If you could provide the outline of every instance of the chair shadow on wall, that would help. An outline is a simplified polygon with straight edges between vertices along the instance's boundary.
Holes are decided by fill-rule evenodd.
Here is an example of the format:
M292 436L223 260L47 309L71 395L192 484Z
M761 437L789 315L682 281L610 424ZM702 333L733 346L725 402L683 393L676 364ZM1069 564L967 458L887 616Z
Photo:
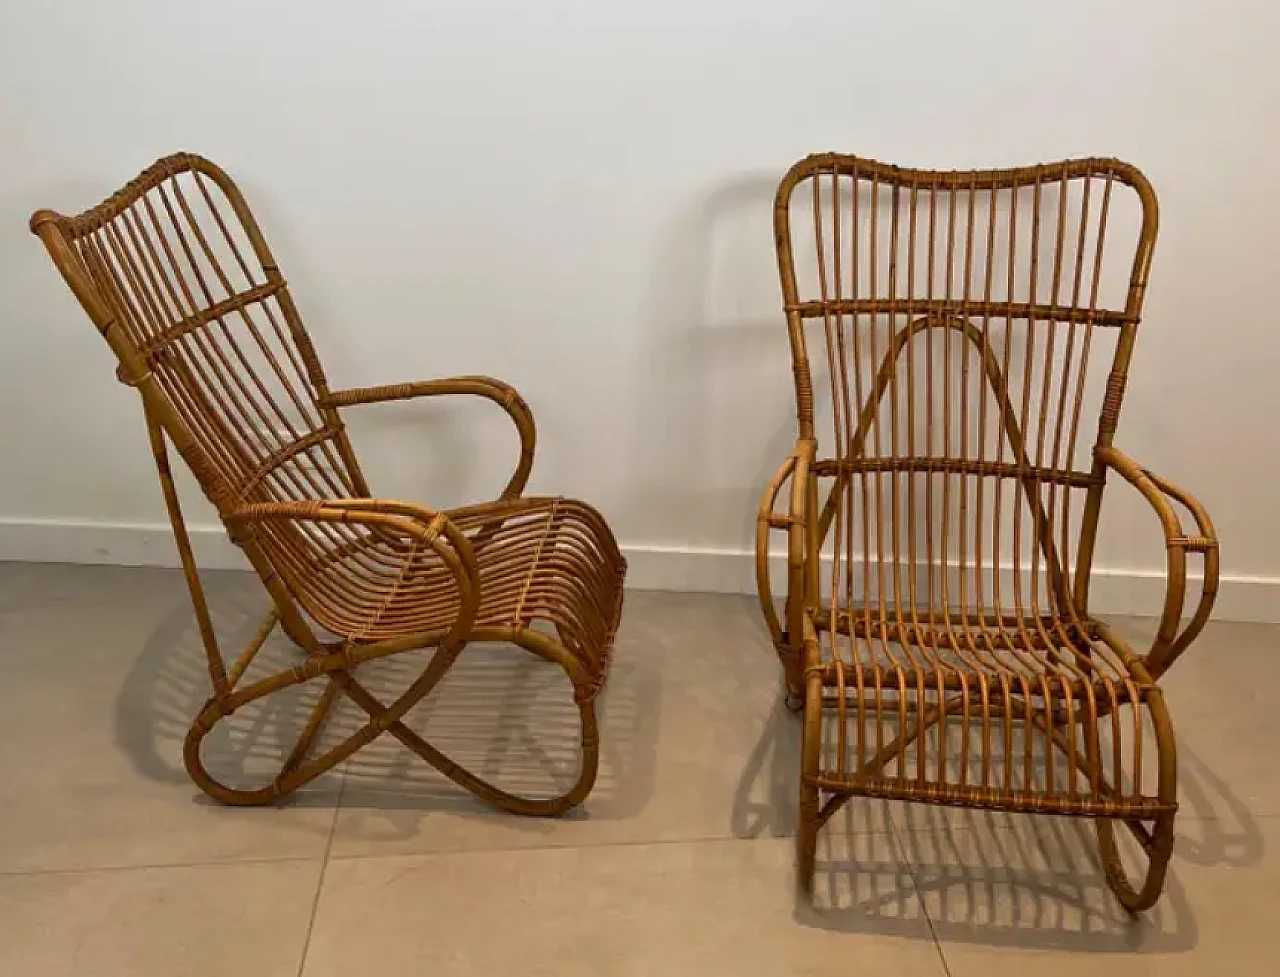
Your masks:
M639 318L641 330L632 446L631 509L624 514L628 532L689 547L734 548L752 545L758 494L794 444L794 413L785 324L781 316L772 246L772 201L778 178L776 173L745 174L692 196L667 220L660 233L650 273L649 299ZM689 581L672 581L675 590Z
M580 723L569 683L559 668L518 649L497 645L470 645L438 688L406 716L406 723L457 762L506 789L541 797L564 790L577 779ZM183 739L211 692L199 635L188 603L179 600L146 643L127 676L116 703L116 741L140 772L153 780L190 785L181 760ZM551 821L503 814L452 783L386 734L281 803L333 807L369 813L346 825L356 835L413 837L422 819L440 812L468 818L502 817L534 835L554 830ZM599 707L602 747L599 778L585 805L564 817L612 820L633 816L652 792L658 692L654 673L636 667L627 648L620 648ZM212 775L230 785L267 782L292 748L323 686L313 681L251 703L218 725L205 741L204 754ZM204 574L215 624L226 656L244 646L260 623L269 605L255 574L223 571ZM383 702L389 702L422 672L429 653L414 652L364 664L356 671L363 684ZM278 631L268 640L243 682L298 664L303 653ZM319 749L334 745L360 727L368 715L344 700L326 723ZM197 792L198 803L216 803Z
M650 304L641 317L643 351L638 366L637 415L633 445L632 511L626 523L630 531L691 546L732 551L740 566L749 566L760 494L794 446L797 430L791 355L779 284L773 222L775 193L782 171L744 174L694 196L668 221L659 239L651 275ZM819 438L830 437L824 426L831 413L832 390L818 325L807 328ZM715 581L716 589L736 589L749 582L751 574L727 568ZM914 503L923 519L926 505L923 495Z

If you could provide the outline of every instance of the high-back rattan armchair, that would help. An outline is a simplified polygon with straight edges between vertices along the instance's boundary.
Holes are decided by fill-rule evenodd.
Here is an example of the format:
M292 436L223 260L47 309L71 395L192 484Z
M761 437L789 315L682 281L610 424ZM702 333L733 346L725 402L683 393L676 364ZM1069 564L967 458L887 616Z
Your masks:
M119 360L117 377L140 393L163 492L206 653L212 696L191 727L185 743L185 765L197 784L216 799L233 804L268 804L320 775L383 733L389 733L459 785L515 813L555 815L584 800L595 780L599 748L594 702L604 683L621 606L625 564L604 519L586 504L566 499L521 497L533 461L535 430L529 407L511 387L483 376L332 392L277 264L241 193L223 170L196 155L180 154L159 161L103 203L74 218L40 210L30 221L64 278ZM457 765L401 720L434 688L470 641L510 642L565 669L581 714L581 769L576 783L558 797L517 797ZM511 415L522 444L514 474L497 501L451 511L371 497L340 413L356 405L448 394L469 394L492 400ZM166 443L184 459L270 594L274 608L250 644L233 659L224 658L217 641L170 472ZM232 787L213 779L201 757L201 744L214 725L250 703L310 681L321 685L313 710L276 776L260 786ZM357 677L362 662L421 648L435 649L420 675L390 704L380 701ZM278 625L304 652L296 666L250 680L246 674L255 656ZM368 718L336 745L318 753L319 731L337 701L345 696Z
M1125 907L1139 911L1157 900L1171 853L1176 802L1175 738L1158 682L1207 622L1217 587L1218 555L1213 526L1200 503L1121 453L1114 441L1156 237L1157 199L1140 171L1116 160L1090 159L998 171L941 172L907 169L843 155L816 155L793 166L776 194L775 231L798 405L798 441L764 495L759 519L757 564L763 610L783 662L789 701L804 710L798 867L806 884L813 878L817 831L852 795L1095 818L1106 877ZM1105 483L1112 472L1131 484L1153 506L1168 556L1168 592L1154 642L1140 654L1089 612L1088 597ZM1142 880L1132 885L1121 864L1113 827L1120 820L1147 856ZM770 578L770 542L785 533L788 556L785 599L779 615ZM1203 559L1203 585L1189 620L1183 621L1189 556Z

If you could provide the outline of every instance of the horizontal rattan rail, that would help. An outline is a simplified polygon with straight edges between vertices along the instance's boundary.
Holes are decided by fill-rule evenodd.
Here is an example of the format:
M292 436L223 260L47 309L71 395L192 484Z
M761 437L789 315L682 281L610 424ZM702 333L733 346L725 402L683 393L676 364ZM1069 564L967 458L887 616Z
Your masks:
M833 315L869 315L944 316L958 314L971 318L1029 320L1033 322L1087 322L1100 326L1120 326L1137 321L1124 311L1093 310L1055 306L1035 305L1024 302L991 302L954 300L877 298L873 299L810 300L786 307L784 311L797 314L801 319L819 319Z

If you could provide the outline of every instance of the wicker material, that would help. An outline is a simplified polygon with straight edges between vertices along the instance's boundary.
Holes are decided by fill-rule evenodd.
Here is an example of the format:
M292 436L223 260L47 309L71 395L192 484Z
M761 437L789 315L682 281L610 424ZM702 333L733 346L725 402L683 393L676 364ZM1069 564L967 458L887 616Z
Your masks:
M486 377L471 377L332 392L272 254L237 187L221 169L198 157L182 153L159 161L102 204L74 218L41 210L30 225L119 360L118 377L141 393L157 467L204 644L214 694L188 734L184 759L195 782L213 797L232 804L270 803L326 771L387 731L454 781L506 809L529 814L557 814L583 801L595 779L599 751L595 711L620 613L625 565L608 526L590 506L572 500L521 497L534 458L535 428L529 408L511 387ZM578 781L560 796L536 799L511 795L458 766L400 721L440 681L469 641L506 641L560 665L569 676L582 719L582 763ZM510 414L522 442L516 469L498 501L449 512L371 497L338 411L358 404L463 393L490 399ZM169 442L180 452L269 591L275 607L250 645L229 663L218 648L166 455ZM212 778L201 759L201 743L215 724L246 704L310 680L323 682L323 693L278 776L255 790L229 787ZM420 677L389 706L376 699L357 679L360 662L421 648L436 649ZM306 652L297 667L251 682L241 681L251 661L278 625ZM340 744L313 756L320 727L342 695L368 714L367 722Z
M1152 905L1160 893L1172 843L1176 803L1174 738L1158 680L1199 633L1209 615L1219 578L1217 540L1205 509L1180 489L1140 468L1113 445L1156 235L1155 195L1139 171L1119 161L1092 159L1000 171L942 172L902 169L848 156L819 155L796 164L779 187L774 221L798 407L798 444L764 493L758 526L758 570L762 607L784 665L789 701L804 710L799 863L804 882L812 880L817 829L852 795L1096 818L1107 878L1123 903L1135 911ZM1107 473L1129 481L1153 507L1166 542L1169 588L1156 638L1141 654L1088 612L1088 588ZM1142 883L1132 887L1119 864L1113 830L1117 819L1133 830L1150 861ZM770 541L786 535L788 562L784 613L775 608L768 556ZM1203 586L1189 620L1182 620L1189 556L1203 561Z

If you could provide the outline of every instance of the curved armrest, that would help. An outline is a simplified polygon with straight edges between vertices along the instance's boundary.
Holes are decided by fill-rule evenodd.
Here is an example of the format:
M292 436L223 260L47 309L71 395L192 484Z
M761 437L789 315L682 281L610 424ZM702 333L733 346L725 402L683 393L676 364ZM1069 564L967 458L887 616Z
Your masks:
M799 620L797 616L801 611L805 565L806 531L810 516L807 510L809 472L815 456L816 444L810 440L800 440L765 489L760 505L757 519L756 562L758 592L766 623L779 650L784 650L800 640ZM769 569L769 530L785 530L788 535L788 564L787 633L775 609ZM783 486L789 478L791 482L789 506L786 515L775 513L775 507Z
M466 394L480 396L499 404L512 419L520 435L521 450L516 469L500 497L503 501L518 498L523 492L532 467L536 443L536 430L533 415L528 405L514 388L496 379L480 376L468 376L331 392L320 401L321 407L336 408L443 395Z
M1097 458L1130 482L1150 502L1160 521L1165 536L1168 565L1168 577L1166 597L1156 638L1146 657L1147 665L1153 676L1158 677L1181 655L1203 628L1208 619L1217 595L1220 571L1219 544L1212 522L1202 504L1184 490L1142 468L1131 458L1112 446L1097 449ZM1189 622L1179 632L1186 591L1187 576L1186 561L1188 553L1200 553L1204 562L1203 581L1199 601ZM1191 514L1197 528L1197 535L1186 534L1173 502L1179 503Z
M397 501L364 498L246 504L225 517L230 529L277 523L343 523L360 525L388 535L411 539L434 552L455 577L459 590L460 604L457 619L440 647L460 647L473 627L481 596L479 569L471 542L446 514L425 507Z

